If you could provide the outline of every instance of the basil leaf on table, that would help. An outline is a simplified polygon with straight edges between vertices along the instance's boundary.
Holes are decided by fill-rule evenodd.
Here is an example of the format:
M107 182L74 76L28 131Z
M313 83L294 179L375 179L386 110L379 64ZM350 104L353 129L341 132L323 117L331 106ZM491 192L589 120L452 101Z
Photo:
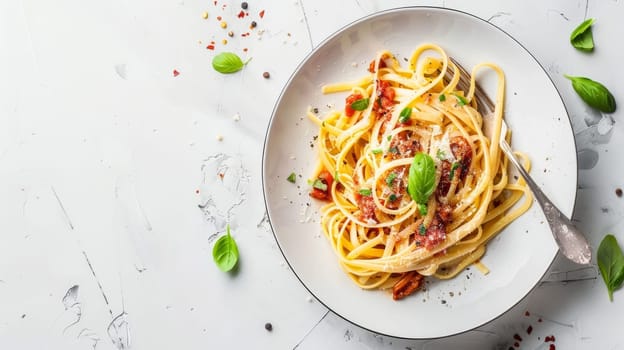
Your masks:
M225 74L235 73L243 68L249 61L243 62L239 56L234 53L230 52L222 52L214 57L212 61L212 65L214 69L218 72Z
M567 79L571 80L573 88L577 93L588 105L605 113L613 113L616 109L616 103L614 97L606 87L600 83L585 77L564 75Z
M600 271L608 291L609 299L613 301L613 293L616 289L620 288L624 279L624 256L621 249L618 244L616 239L612 234L608 234L602 240L597 251L597 260Z
M213 247L213 251L212 252L214 261L221 270L225 272L230 271L236 264L238 260L239 254L236 242L234 240L231 236L229 224L226 227L226 234L218 239Z
M419 206L420 212L426 211L426 205L435 188L435 165L433 159L428 154L422 153L417 153L414 158L409 170L408 185L407 191L411 197Z
M593 36L591 26L595 20L592 18L590 18L581 23L571 34L570 39L572 46L580 50L589 52L593 51L594 47Z
M362 111L366 109L368 107L369 103L369 98L363 98L355 101L350 105L351 109L358 111Z

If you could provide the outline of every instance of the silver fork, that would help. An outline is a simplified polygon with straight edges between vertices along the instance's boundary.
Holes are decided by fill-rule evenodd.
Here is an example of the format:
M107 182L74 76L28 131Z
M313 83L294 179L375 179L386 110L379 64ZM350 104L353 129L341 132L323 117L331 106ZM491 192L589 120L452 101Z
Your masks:
M555 240L560 249L561 253L570 260L579 264L589 264L592 256L591 249L583 233L574 225L572 221L557 208L543 192L520 163L505 138L509 128L503 119L502 124L500 142L501 149L509 160L519 172L524 179L531 190L544 213ZM476 84L474 94L479 110L484 116L494 112L495 106L491 100L478 84ZM470 84L470 75L455 59L449 59L457 66L460 72L460 80L457 86L464 91L468 91Z

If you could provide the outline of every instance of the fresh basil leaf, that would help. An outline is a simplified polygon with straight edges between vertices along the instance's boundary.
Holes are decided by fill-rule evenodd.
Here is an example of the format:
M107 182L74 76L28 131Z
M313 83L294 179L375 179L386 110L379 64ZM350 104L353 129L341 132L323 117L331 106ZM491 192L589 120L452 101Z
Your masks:
M595 19L591 18L581 23L571 34L570 39L572 46L580 50L589 52L593 51L594 45L592 31L591 27Z
M288 181L292 183L295 183L296 181L296 175L293 171L287 178L287 182Z
M425 228L424 224L420 224L419 227L419 235L421 236L425 236L426 232L426 226Z
M212 253L213 255L213 259L218 267L225 272L230 271L236 264L238 260L239 256L237 245L234 239L231 237L229 223L226 227L227 234L223 236L218 239L213 247Z
M458 102L457 102L459 106L463 106L467 104L468 104L468 102L465 97L462 96L457 94L454 94L454 95L457 99Z
M608 291L609 299L613 301L613 293L616 289L620 288L624 279L624 256L621 249L618 244L616 239L612 234L608 234L602 240L597 251L597 260L600 271Z
M453 163L451 167L449 176L449 180L453 180L456 169L461 165L459 162L453 162Z
M230 52L223 52L213 57L212 64L213 68L218 72L225 74L235 73L240 70L246 65L248 61L243 62L239 56L234 53Z
M401 112L399 116L399 120L401 123L405 123L410 120L412 111L412 108L408 107L405 107Z
M408 192L414 201L419 204L426 204L431 194L433 193L435 185L435 167L433 159L427 154L419 152L415 156L409 170L408 185Z
M360 189L359 192L360 195L366 196L370 196L372 193L371 189Z
M444 94L440 94L439 96L439 100L440 102L444 102L446 100L446 96Z
M606 87L600 83L585 77L564 75L567 79L571 80L573 88L577 93L588 105L605 113L613 113L616 109L616 103L614 97Z
M316 179L312 184L313 188L319 189L319 190L323 191L327 191L327 184L325 183L320 179Z
M446 159L445 158L446 156L445 152L439 149L436 152L436 158L440 160Z
M369 103L369 98L363 98L355 101L350 105L351 109L358 111L362 111L366 109L368 107Z
M418 204L418 208L421 215L422 216L423 216L427 215L428 207L427 209L427 204L423 204L425 203L421 204Z
M395 179L396 179L397 175L395 172L391 172L387 177L386 179L386 183L388 186L392 186Z

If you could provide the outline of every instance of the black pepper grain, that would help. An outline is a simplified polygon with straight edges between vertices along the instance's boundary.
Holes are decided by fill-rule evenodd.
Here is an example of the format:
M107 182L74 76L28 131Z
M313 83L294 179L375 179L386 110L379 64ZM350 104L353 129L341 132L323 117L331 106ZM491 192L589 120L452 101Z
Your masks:
M265 326L264 326L266 330L270 332L271 330L272 332L273 327L271 323L269 322L265 323Z
M266 79L270 78L270 73L268 71L264 71L266 72L263 72L263 77Z
M251 24L251 28L255 28L257 25L256 21L252 21Z
M622 197L623 193L623 190L621 188L617 188L615 191L615 193L617 196L618 197Z
M248 3L246 2L242 2L241 4L241 8L243 9L247 9L248 7Z

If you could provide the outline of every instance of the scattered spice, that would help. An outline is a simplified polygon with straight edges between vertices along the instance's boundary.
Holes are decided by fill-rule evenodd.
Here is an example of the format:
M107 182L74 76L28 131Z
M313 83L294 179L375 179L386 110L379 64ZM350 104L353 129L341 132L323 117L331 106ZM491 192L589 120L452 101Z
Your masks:
M256 21L252 21L250 27L251 28L255 28L257 25Z
M265 326L264 326L267 331L271 332L273 328L272 324L269 322L265 323Z
M517 334L514 334L513 338L518 341L522 341L522 339L519 334L515 333Z
M247 52L248 50L248 48L243 48L243 52Z
M228 43L227 39L222 39L222 44L225 45Z
M218 16L216 17L218 21L221 21L222 19L222 17L220 16Z
M264 17L265 11L266 10L261 10L259 14L259 17L262 18Z
M173 71L173 76L176 77L181 73L177 70L175 68Z
M243 9L247 9L248 7L248 3L246 2L242 2L241 4L241 8Z
M526 332L530 335L532 333L533 329L533 328L530 324L527 328Z
M266 72L263 72L263 77L266 79L270 78L270 73L268 71L264 71Z
M551 336L546 336L544 341L547 342L555 342L555 338L554 335L549 335Z
M223 141L223 136L219 134L219 135L216 136L216 140L219 141Z
M229 37L233 37L234 36L234 32L233 31L229 31L228 34Z
M206 49L210 50L214 50L215 48L216 47L212 44L208 44L210 45L207 45Z
M240 18L244 18L245 16L245 12L241 10L238 14L237 17Z
M202 14L202 18L205 19L207 19L209 15L208 12L204 11Z
M196 189L195 193L198 194L200 193L199 189Z
M621 188L617 188L615 191L616 196L618 197L622 197L623 193L623 190Z
M220 22L220 27L225 29L226 27L227 29L227 22L223 21Z

